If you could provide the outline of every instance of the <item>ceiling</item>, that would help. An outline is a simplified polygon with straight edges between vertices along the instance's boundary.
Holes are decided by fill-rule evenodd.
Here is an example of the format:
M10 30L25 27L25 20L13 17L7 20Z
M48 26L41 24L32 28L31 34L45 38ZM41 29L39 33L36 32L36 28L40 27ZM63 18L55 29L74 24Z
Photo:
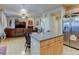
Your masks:
M46 11L57 7L61 5L55 4L24 4L24 9L26 9L27 10L29 15L34 16L39 16L44 12ZM1 4L0 7L1 8L4 10L6 15L9 16L15 15L19 15L21 7L22 9L23 7L23 5L21 4Z

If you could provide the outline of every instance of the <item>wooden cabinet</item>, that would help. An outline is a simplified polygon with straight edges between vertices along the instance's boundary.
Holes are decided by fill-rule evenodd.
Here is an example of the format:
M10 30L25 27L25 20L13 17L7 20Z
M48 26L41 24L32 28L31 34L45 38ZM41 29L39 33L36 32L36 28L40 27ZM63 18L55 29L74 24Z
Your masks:
M43 55L59 55L63 54L63 36L58 36L56 37L48 40L42 41L40 43L40 54Z
M48 41L44 41L40 43L40 54L43 55L47 55L48 51L47 47L48 49L47 45Z
M48 50L46 46L42 47L41 46L40 51L41 55L47 55L48 54Z
M54 55L55 51L54 53L55 49L52 48L56 47L52 44L50 44L47 49L48 49L48 55Z

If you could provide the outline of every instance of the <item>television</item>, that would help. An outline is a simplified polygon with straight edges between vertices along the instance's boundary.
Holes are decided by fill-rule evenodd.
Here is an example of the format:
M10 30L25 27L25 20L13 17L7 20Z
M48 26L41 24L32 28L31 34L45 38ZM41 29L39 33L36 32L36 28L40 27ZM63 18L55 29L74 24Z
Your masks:
M25 28L26 27L26 23L24 22L15 22L15 28Z

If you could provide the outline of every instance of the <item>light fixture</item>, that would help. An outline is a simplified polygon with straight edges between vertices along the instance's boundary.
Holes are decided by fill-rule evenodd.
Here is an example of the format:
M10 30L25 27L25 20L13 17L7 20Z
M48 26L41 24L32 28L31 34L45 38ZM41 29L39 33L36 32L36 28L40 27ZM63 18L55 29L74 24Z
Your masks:
M20 14L23 19L26 18L27 14L27 11L24 7L24 3L22 6L22 9L20 9Z
M25 16L20 17L23 19L24 19L27 17Z
M27 10L23 9L21 9L20 12L22 14L27 14Z

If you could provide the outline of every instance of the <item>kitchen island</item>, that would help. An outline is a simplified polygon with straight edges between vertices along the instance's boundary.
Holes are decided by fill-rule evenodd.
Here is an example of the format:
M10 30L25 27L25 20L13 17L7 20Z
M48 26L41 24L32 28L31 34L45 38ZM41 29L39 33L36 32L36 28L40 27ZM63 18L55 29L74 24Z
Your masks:
M49 33L37 33L31 34L31 54L34 55L59 55L63 54L63 35L61 34L54 34L51 32L47 32Z

